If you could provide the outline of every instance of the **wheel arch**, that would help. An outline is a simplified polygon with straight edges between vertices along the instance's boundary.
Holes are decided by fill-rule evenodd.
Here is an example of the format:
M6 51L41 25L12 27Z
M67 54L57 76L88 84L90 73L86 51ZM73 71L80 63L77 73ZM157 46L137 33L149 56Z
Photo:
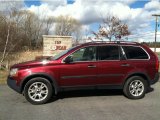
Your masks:
M59 90L58 87L56 80L51 76L45 73L34 73L36 74L32 74L28 76L23 79L20 85L21 91L22 93L27 82L33 78L40 77L47 79L51 84L54 89L55 94L57 94Z
M127 80L128 79L133 76L139 76L143 78L143 79L147 81L148 87L150 84L149 80L150 82L150 78L146 73L140 72L134 72L136 73L131 73L126 76L124 82L123 83L123 87L124 85Z

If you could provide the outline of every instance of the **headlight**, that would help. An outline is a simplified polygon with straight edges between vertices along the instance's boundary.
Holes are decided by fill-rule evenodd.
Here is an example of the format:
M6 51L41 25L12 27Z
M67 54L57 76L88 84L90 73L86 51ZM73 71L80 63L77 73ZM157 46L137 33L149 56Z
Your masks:
M11 76L15 76L18 72L18 68L12 68L10 71L9 75Z

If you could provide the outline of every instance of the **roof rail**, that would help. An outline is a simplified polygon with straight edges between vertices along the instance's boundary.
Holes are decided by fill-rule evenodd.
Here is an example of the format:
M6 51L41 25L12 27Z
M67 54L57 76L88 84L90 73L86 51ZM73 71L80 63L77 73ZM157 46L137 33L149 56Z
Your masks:
M117 43L130 43L135 44L139 44L141 43L130 41L117 41Z
M84 43L83 44L98 43L118 43L116 44L124 43L128 43L137 44L141 44L137 42L127 41L93 41Z

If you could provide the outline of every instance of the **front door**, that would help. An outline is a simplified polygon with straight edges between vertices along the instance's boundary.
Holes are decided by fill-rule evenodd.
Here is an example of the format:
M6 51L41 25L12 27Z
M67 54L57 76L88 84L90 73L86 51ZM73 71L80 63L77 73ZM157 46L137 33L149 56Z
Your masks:
M71 86L69 87L76 86L90 86L95 85L95 83L97 72L96 54L96 47L92 46L88 47L85 47L81 48L68 56L73 58L73 62L71 63L63 63L63 65L61 65L60 72L60 85L63 86Z

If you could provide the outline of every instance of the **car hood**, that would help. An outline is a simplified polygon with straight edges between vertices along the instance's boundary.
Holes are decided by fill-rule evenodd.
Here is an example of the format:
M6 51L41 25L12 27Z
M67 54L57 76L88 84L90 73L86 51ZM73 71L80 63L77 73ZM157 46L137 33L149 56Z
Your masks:
M39 66L43 66L48 64L52 62L52 63L56 64L55 60L51 61L52 60L42 59L40 60L36 60L28 61L17 64L14 65L10 68L26 68Z

